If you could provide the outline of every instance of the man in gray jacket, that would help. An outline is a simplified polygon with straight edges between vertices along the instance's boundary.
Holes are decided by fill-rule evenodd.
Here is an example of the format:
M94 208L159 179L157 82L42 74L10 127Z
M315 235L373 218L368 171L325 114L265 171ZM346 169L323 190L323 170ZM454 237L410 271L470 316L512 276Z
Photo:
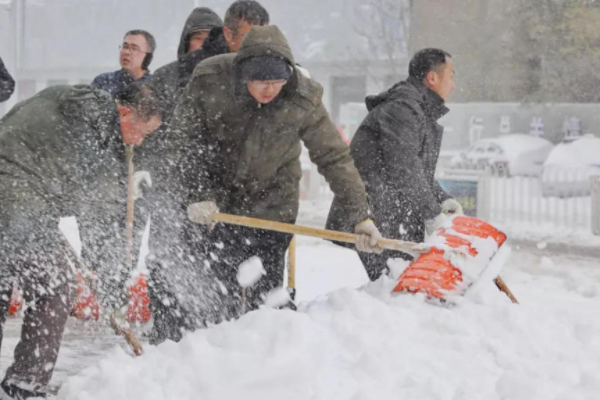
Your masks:
M32 397L44 397L56 362L64 328L69 312L69 268L65 253L65 242L57 228L61 216L76 215L82 224L81 236L89 251L87 259L93 263L101 262L99 274L106 286L100 294L104 305L115 304L113 296L121 290L122 281L113 277L128 274L120 266L124 261L121 229L103 222L114 220L114 214L123 212L126 199L126 169L123 143L137 145L160 125L159 102L152 88L140 82L131 85L114 99L106 92L84 85L51 87L16 105L0 122L0 274L0 295L9 298L13 282L17 282L28 306L24 316L21 339L15 350L15 360L0 385L0 398L26 399ZM0 329L6 317L6 308L0 311Z
M444 104L449 98L455 86L453 61L450 54L438 49L425 49L416 53L410 62L408 79L377 95L367 97L366 102L369 113L360 126L351 143L351 153L369 194L374 218L384 237L419 242L424 240L426 228L429 234L444 220L446 213L462 213L461 205L443 191L434 177L442 139L443 127L436 121L449 111ZM400 253L386 250L381 254L358 253L370 279L375 281L387 267L387 259L393 257L411 257ZM327 224L328 229L347 230L352 228L345 223L345 213L341 205L341 199L337 195L332 205Z

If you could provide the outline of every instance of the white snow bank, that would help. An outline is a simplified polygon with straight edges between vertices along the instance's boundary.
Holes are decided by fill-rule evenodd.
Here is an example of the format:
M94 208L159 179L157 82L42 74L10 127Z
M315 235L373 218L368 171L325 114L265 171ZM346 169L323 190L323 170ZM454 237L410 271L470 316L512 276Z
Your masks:
M323 399L350 400L383 399L457 400L462 399L510 400L561 399L594 399L600 392L600 380L595 378L600 368L600 326L598 293L590 295L596 299L537 301L532 297L525 297L520 305L513 305L489 283L477 295L466 298L450 309L427 303L422 295L389 295L395 281L383 278L358 290L342 289L303 305L298 312L265 308L248 314L239 320L187 335L179 344L170 342L154 348L147 346L143 357L133 358L118 347L97 365L68 380L59 392L58 399L98 400L227 399ZM557 274L554 265L541 263L537 273ZM534 281L530 287L535 294L537 289Z
M543 166L563 166L568 167L589 166L593 165L600 166L600 138L590 135L586 135L572 142L565 143L561 143L555 146Z

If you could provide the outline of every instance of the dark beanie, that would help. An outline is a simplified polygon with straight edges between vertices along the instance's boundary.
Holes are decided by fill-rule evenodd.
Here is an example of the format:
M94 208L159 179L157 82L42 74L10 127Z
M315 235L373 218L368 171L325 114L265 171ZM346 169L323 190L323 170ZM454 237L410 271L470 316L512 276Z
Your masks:
M241 68L241 75L244 81L254 81L277 80L281 79L288 80L292 73L291 68L287 61L280 57L269 55L262 56L255 56L242 61L240 68Z

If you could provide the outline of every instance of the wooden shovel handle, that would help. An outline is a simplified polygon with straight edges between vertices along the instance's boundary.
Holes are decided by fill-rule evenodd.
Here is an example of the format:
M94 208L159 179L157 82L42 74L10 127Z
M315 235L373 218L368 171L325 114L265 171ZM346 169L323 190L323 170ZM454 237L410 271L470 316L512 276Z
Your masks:
M515 304L519 304L518 300L516 298L507 286L503 279L499 276L497 276L494 280L494 282L500 291L501 291L507 295L511 301Z
M133 177L135 170L133 161L134 155L134 145L126 145L126 154L128 175L127 178L127 197L126 220L126 252L125 256L127 268L131 269L133 261L133 235L134 213L134 188Z
M111 313L109 320L111 328L113 329L116 335L122 335L133 350L134 354L137 356L141 356L143 353L143 349L138 339L133 331L129 328L123 327L117 323L116 318Z
M212 217L213 221L259 229L270 230L285 233L320 238L328 240L355 244L357 240L358 235L351 233L327 230L268 220L233 215L222 213L215 213ZM384 238L378 241L378 244L381 248L405 252L414 252L421 253L430 250L416 243Z

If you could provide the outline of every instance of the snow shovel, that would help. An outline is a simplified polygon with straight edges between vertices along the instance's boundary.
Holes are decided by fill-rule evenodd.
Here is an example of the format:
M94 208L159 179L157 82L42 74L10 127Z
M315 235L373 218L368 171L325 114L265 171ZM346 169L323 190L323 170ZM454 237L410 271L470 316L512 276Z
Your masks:
M121 326L117 321L113 313L110 312L109 323L116 335L123 336L132 349L135 355L139 356L143 354L143 349L134 332L129 328ZM64 235L62 237L64 243L63 247L67 253L67 258L71 261L77 275L82 277L82 283L89 287L93 287L94 286L93 282L86 281L86 278L93 275L89 273L89 269L86 267Z
M335 231L315 228L267 220L221 213L214 213L211 218L213 223L219 222L259 229L269 230L284 233L313 237L334 241L356 244L358 235L352 233ZM413 242L383 238L378 241L378 244L381 248L409 253L425 254L431 252L432 246ZM516 300L502 279L498 276L495 280L496 286L503 292L516 304ZM446 250L449 254L454 253L460 257L464 257L464 250L458 246L454 248L447 248ZM188 208L188 216L192 222L201 223L203 215L196 217Z
M491 273L496 274L508 255L508 248L503 246L507 239L506 235L489 224L477 218L459 215L455 215L448 218L428 239L431 246L428 252L421 255L412 261L408 267L400 276L393 292L425 293L429 298L436 298L446 301L452 296L463 295L469 288L483 277L489 268ZM497 276L494 280L496 286L508 296L512 302L518 304L517 300L501 278ZM467 255L459 259L447 253L456 248L466 249Z
M133 282L130 287L130 295L126 319L130 322L149 322L151 315L149 304L147 281L145 274L141 273L132 276ZM135 203L134 192L134 175L135 169L133 160L134 156L134 145L126 145L126 155L128 170L127 201L126 228L126 264L131 272L133 269L133 236Z

